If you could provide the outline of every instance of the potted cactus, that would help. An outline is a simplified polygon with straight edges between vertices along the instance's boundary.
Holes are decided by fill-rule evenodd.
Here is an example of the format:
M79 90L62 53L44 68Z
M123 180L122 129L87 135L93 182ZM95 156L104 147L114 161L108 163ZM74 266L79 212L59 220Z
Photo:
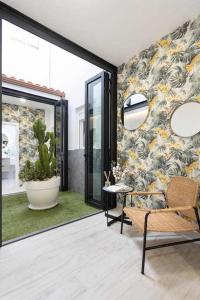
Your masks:
M56 206L58 202L57 201L60 182L60 178L57 173L57 167L55 155L55 149L56 141L55 136L53 132L46 132L46 126L40 119L34 122L33 128L34 136L37 140L37 146L38 158L36 161L32 162L29 160L26 161L24 166L19 173L19 178L24 184L26 189L27 195L29 202L29 208L35 210L42 210L50 208Z

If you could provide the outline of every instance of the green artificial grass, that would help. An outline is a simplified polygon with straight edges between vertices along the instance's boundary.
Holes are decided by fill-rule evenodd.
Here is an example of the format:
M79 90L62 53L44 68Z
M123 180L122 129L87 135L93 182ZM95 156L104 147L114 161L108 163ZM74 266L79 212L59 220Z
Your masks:
M25 193L18 194L7 196L3 196L3 241L5 241L25 235L43 229L66 222L72 220L76 219L98 212L99 210L90 206L85 204L83 195L75 192L70 192L59 192L59 203L56 207L49 209L41 211L36 211L28 209L28 201Z

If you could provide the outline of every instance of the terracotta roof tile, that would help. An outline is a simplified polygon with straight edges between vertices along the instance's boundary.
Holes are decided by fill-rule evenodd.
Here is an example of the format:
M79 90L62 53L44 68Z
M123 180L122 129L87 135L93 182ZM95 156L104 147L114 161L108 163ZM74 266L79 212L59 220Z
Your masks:
M28 88L30 89L39 91L60 97L64 98L65 97L65 93L57 89L56 90L52 88L48 88L47 86L42 86L39 84L35 84L30 81L26 81L23 79L17 79L13 76L10 77L4 74L2 74L2 82L8 83L23 87Z

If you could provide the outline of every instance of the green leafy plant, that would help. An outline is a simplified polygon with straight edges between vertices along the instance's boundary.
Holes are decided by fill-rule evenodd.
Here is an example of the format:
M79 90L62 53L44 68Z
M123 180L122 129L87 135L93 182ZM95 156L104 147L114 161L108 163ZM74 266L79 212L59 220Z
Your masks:
M37 144L38 158L34 163L29 160L26 161L24 166L19 173L19 178L22 182L33 181L43 181L51 178L57 174L57 165L55 155L56 138L53 132L46 132L46 126L41 119L37 119L39 120L35 121L33 126L34 138L37 139Z

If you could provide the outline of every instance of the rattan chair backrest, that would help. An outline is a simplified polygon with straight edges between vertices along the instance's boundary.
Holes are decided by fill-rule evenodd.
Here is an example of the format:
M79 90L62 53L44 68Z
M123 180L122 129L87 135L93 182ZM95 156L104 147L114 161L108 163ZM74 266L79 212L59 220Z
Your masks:
M199 183L187 177L179 176L177 176L172 178L168 186L168 188L166 194L167 202L169 207L186 206L196 206L197 204L199 189Z

